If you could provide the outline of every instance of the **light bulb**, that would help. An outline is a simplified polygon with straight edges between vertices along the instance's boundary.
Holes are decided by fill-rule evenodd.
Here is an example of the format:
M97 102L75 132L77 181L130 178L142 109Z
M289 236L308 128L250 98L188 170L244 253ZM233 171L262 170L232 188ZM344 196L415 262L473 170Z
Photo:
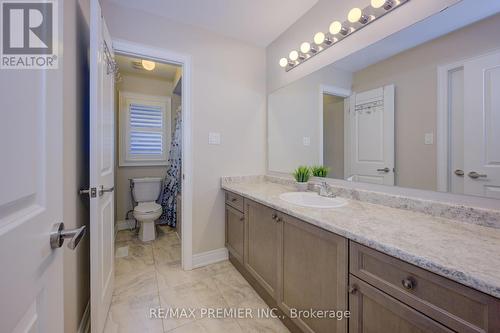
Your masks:
M295 61L298 59L299 55L297 51L294 50L290 52L289 55L290 60Z
M371 6L374 8L378 8L382 7L385 3L387 1L383 0L371 0Z
M310 43L306 42L303 42L300 47L300 51L305 54L309 52L311 50L311 46Z
M329 28L329 32L333 35L337 34L342 30L342 26L341 22L337 21L333 21L335 22L332 22Z
M357 22L361 19L362 15L362 13L361 9L357 8L354 8L350 10L348 14L348 18L349 22L353 23Z
M142 60L141 63L144 69L149 70L147 71L152 71L155 67L156 66L155 62L146 60Z
M371 5L372 7L377 9L383 6L385 10L389 10L393 8L395 4L395 1L393 0L371 0Z
M320 45L324 42L325 38L325 34L323 32L319 32L315 34L314 39L315 44Z
M285 58L281 58L279 61L279 65L282 67L286 67L288 64L288 60Z

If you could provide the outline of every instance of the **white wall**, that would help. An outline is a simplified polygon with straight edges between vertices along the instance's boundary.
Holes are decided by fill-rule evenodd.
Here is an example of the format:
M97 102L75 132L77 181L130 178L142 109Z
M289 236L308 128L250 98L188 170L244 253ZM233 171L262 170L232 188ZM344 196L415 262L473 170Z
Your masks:
M265 162L265 103L266 99L265 82L265 50L194 27L177 23L164 18L129 9L104 2L103 11L112 37L191 55L192 61L192 101L193 163L193 254L224 247L224 197L220 187L220 176L227 175L262 174L266 171ZM221 145L208 145L208 133L212 131L221 133L222 141Z
M412 0L393 13L370 25L370 27L357 32L346 39L290 71L286 72L278 64L279 59L288 55L291 50L297 50L302 42L307 41L311 42L315 33L319 31L327 32L331 22L335 20L345 20L350 9L356 6L363 8L369 4L369 0L349 0L343 1L319 0L317 4L306 13L293 25L267 47L267 90L270 92L311 73L325 66L341 59L383 39L400 30L424 19L448 6L458 2L460 0Z
M352 73L337 69L331 65L270 94L268 98L268 165L270 171L291 173L298 165L317 165L320 161L320 141L324 138L320 126L320 117L323 105L323 96L320 92L320 85L326 85L346 89L351 89ZM310 145L306 147L303 143L303 137L310 137Z

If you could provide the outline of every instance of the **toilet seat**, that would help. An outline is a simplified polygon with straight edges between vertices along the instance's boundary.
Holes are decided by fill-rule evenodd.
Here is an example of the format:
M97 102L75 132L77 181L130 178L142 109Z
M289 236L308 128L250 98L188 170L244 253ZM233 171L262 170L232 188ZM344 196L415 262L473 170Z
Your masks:
M162 206L160 205L155 202L142 202L144 203L139 203L134 209L134 213L136 213L140 215L143 214L149 214L156 213L162 210Z

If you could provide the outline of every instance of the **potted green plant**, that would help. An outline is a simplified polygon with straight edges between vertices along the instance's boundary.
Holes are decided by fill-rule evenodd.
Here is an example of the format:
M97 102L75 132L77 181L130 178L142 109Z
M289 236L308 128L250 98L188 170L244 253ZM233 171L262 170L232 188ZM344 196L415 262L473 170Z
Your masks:
M307 183L311 175L311 171L309 167L305 166L299 166L293 173L293 175L296 181L296 187L298 191L306 191L308 187L308 183Z
M327 177L328 174L330 170L330 168L323 166L313 166L311 167L312 175L315 177L323 177L323 178Z

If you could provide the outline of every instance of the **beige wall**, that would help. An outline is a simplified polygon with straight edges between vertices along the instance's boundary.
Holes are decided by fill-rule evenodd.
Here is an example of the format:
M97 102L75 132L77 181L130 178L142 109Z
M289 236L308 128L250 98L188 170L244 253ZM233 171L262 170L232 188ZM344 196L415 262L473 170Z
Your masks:
M166 166L119 166L118 164L120 125L117 120L116 133L117 133L116 144L116 167L115 184L116 188L115 195L115 220L120 221L125 220L127 212L133 208L129 183L129 179L143 177L164 177L167 170ZM159 96L170 96L173 88L172 82L165 80L152 77L139 76L130 74L122 74L122 81L117 84L117 91L129 92ZM116 111L119 112L119 102L116 98ZM115 118L118 120L118 112Z
M320 124L320 116L323 108L320 86L325 85L346 89L350 89L352 76L350 72L337 69L330 65L270 94L268 98L268 161L269 171L290 173L300 165L318 165L320 160L320 141L324 138ZM310 138L310 145L304 145L303 141L304 136Z
M353 91L358 92L368 90L388 84L395 84L396 152L396 184L400 186L431 190L436 190L437 186L436 173L436 145L424 145L424 133L433 133L436 139L437 72L437 66L472 57L500 47L500 39L498 35L500 28L500 14L399 54L355 73L353 79Z
M344 179L344 98L325 94L323 96L323 165L329 167L330 171L328 175L329 178L333 178Z
M227 175L260 174L265 172L266 141L265 122L265 77L266 73L265 60L265 50L191 26L185 25L157 16L105 2L103 6L104 15L113 38L119 38L176 52L190 55L192 64L191 88L193 179L193 254L199 253L224 247L224 197L220 185L220 176ZM208 132L221 132L221 145L208 145Z
M64 98L63 133L64 137L63 150L64 173L63 178L63 218L66 229L72 229L88 223L89 219L88 208L88 199L78 196L78 190L88 184L88 154L86 142L88 142L88 70L87 56L88 44L88 20L89 6L87 1L80 1L80 6L77 0L64 0L64 37L63 62ZM64 332L69 333L77 332L90 296L90 284L89 235L87 234L75 250L68 249L65 243L62 249L64 258L64 283L63 287L64 291Z

